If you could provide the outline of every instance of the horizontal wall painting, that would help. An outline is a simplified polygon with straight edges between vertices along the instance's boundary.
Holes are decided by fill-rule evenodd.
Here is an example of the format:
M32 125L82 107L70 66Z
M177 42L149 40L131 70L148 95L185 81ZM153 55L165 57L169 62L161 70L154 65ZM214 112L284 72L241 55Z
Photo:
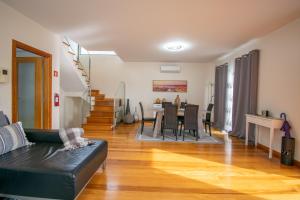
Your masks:
M185 80L153 80L153 91L156 92L177 92L186 93L187 91L187 81Z

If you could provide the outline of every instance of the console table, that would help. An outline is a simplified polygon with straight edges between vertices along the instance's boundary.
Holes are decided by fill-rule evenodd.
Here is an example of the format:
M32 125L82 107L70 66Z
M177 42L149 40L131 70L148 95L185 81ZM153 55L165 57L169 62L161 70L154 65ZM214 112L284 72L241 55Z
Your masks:
M256 115L246 114L246 134L245 145L248 145L248 136L249 124L251 123L256 125L257 131L255 131L255 146L257 146L259 134L259 130L258 127L261 126L269 128L270 130L269 135L270 133L269 148L269 159L273 158L272 157L272 147L274 135L274 130L276 129L280 129L283 123L283 121L282 119L267 117Z

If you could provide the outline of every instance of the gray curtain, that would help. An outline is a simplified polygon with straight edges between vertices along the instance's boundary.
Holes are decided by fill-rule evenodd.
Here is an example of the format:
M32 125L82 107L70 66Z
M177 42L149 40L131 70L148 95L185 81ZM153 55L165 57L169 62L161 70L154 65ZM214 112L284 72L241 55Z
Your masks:
M233 92L233 101L232 124L232 134L238 137L243 138L245 137L246 124L246 119L245 114L257 114L257 100L258 80L259 58L259 50L254 50L239 58L236 58L235 63L234 81ZM252 141L254 140L254 126L249 126L249 140Z
M214 105L214 125L215 127L220 129L223 130L225 125L225 121L226 103L226 89L228 68L228 64L226 64L216 67L215 74L215 86Z

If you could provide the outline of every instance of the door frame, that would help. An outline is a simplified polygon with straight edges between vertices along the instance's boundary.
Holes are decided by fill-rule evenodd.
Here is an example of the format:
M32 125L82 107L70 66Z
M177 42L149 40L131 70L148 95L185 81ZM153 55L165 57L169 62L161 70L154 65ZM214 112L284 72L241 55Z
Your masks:
M52 127L52 54L50 54L46 52L33 47L26 44L13 39L12 42L12 121L17 123L18 119L18 77L17 58L17 54L16 52L17 48L33 53L40 56L44 58L44 71L45 69L44 78L44 86L43 91L44 89L44 95L43 110L44 115L43 120L43 129L51 129Z

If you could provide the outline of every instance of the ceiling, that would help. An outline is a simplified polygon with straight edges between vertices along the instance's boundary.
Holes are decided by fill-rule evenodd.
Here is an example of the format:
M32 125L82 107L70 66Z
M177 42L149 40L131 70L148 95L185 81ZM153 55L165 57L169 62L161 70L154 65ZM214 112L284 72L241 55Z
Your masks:
M79 0L1 0L48 29L59 34L66 35L78 42L88 50L114 50L125 61L188 62L206 62L211 61L250 40L264 35L284 25L300 16L300 0L175 0L91 0L87 1ZM182 40L190 44L190 49L176 53L164 51L161 47L164 43L175 40Z

